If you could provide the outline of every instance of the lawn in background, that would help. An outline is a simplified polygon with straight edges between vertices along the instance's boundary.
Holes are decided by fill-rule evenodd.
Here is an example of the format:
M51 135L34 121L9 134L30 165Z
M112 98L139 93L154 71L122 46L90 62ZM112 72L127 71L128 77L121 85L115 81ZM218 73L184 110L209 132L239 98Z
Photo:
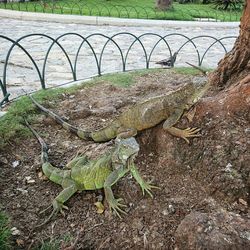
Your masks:
M102 16L130 18L155 19L176 20L194 20L201 18L220 21L240 21L241 11L226 11L216 10L212 4L197 4L192 3L186 4L179 4L178 2L174 2L173 6L170 10L164 11L156 10L154 0L127 0L123 1L119 0L112 0L108 1L100 0L48 0L43 1L21 2L13 2L5 4L0 2L0 8L33 12L41 12L61 14L74 14L79 15Z

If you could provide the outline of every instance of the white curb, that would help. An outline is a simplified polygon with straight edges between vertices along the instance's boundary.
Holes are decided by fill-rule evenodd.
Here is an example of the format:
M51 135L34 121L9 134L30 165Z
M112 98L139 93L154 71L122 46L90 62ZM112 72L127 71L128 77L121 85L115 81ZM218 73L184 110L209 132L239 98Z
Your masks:
M231 27L231 28L239 26L239 22L220 22L186 21L159 20L137 19L116 18L110 17L83 16L75 15L66 15L56 14L40 13L28 12L16 11L12 10L0 9L0 17L5 18L9 18L22 20L39 21L52 22L67 23L71 23L91 25L99 25L122 26L143 26L145 27L156 26L164 28L165 27L186 27L184 26L193 27L202 27L206 28L219 27L217 28L224 27Z

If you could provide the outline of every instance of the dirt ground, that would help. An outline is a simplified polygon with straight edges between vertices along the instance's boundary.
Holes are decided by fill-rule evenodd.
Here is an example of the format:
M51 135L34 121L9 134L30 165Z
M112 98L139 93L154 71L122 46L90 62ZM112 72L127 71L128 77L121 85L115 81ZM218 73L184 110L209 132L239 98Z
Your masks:
M94 204L102 193L98 191L85 191L76 194L66 203L69 208L64 217L61 215L41 228L33 228L38 224L42 223L49 214L38 214L43 210L48 207L55 196L60 192L61 187L41 177L40 147L35 138L29 138L9 147L1 158L1 192L0 196L2 207L9 215L11 219L11 226L16 227L19 231L18 235L13 236L14 249L33 249L47 240L56 239L62 239L61 249L65 249L78 238L74 247L69 249L174 249L176 242L175 233L178 226L187 214L193 211L210 212L217 209L223 209L249 217L250 165L250 125L249 105L236 112L225 109L217 93L211 90L197 105L197 113L190 124L185 117L178 123L176 127L200 127L202 137L191 139L191 143L187 144L184 140L169 135L162 128L162 124L139 133L136 137L140 145L140 152L136 160L139 169L145 180L150 180L161 189L153 191L155 197L143 196L139 186L130 175L123 178L113 188L115 196L124 198L127 205L126 211L127 215L120 219L111 213L107 208L103 214L97 214ZM191 76L169 73L164 73L150 73L145 76L138 76L136 84L129 88L115 87L105 83L83 89L72 95L61 95L59 99L45 105L74 124L86 130L102 128L122 111L140 100L168 92L191 80ZM61 168L78 153L85 153L93 159L112 146L113 142L98 144L81 140L64 130L51 119L42 114L33 126L50 146L49 156L52 163ZM217 106L216 112L212 109Z

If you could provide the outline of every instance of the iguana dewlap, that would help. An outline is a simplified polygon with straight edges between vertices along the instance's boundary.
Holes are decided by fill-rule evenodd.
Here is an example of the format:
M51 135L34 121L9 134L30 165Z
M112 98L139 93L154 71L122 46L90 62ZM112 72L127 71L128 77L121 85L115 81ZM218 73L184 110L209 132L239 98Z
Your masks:
M136 135L138 131L141 131L155 126L164 120L163 128L173 135L183 138L188 142L188 137L198 137L197 132L200 130L195 128L191 129L190 128L182 130L174 127L174 126L179 120L185 111L189 110L204 94L209 87L206 77L197 77L191 82L178 89L167 94L150 98L140 102L129 108L121 114L108 125L102 129L90 132L82 130L73 126L66 122L56 114L41 105L30 96L34 104L40 109L52 117L66 129L74 133L84 140L92 140L96 142L104 142L117 137L126 138Z

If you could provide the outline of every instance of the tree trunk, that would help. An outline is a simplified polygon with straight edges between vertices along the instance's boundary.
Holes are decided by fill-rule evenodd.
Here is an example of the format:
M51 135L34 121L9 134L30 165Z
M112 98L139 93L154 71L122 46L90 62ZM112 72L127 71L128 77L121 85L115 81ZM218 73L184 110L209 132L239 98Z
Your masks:
M161 10L166 10L170 8L172 4L172 0L156 0L156 8L160 9Z
M212 84L223 88L237 83L245 78L244 83L248 79L249 81L250 65L250 0L246 0L240 25L240 32L239 36L236 41L232 50L228 53L226 55L219 63L218 67L214 72L210 74L209 78Z

